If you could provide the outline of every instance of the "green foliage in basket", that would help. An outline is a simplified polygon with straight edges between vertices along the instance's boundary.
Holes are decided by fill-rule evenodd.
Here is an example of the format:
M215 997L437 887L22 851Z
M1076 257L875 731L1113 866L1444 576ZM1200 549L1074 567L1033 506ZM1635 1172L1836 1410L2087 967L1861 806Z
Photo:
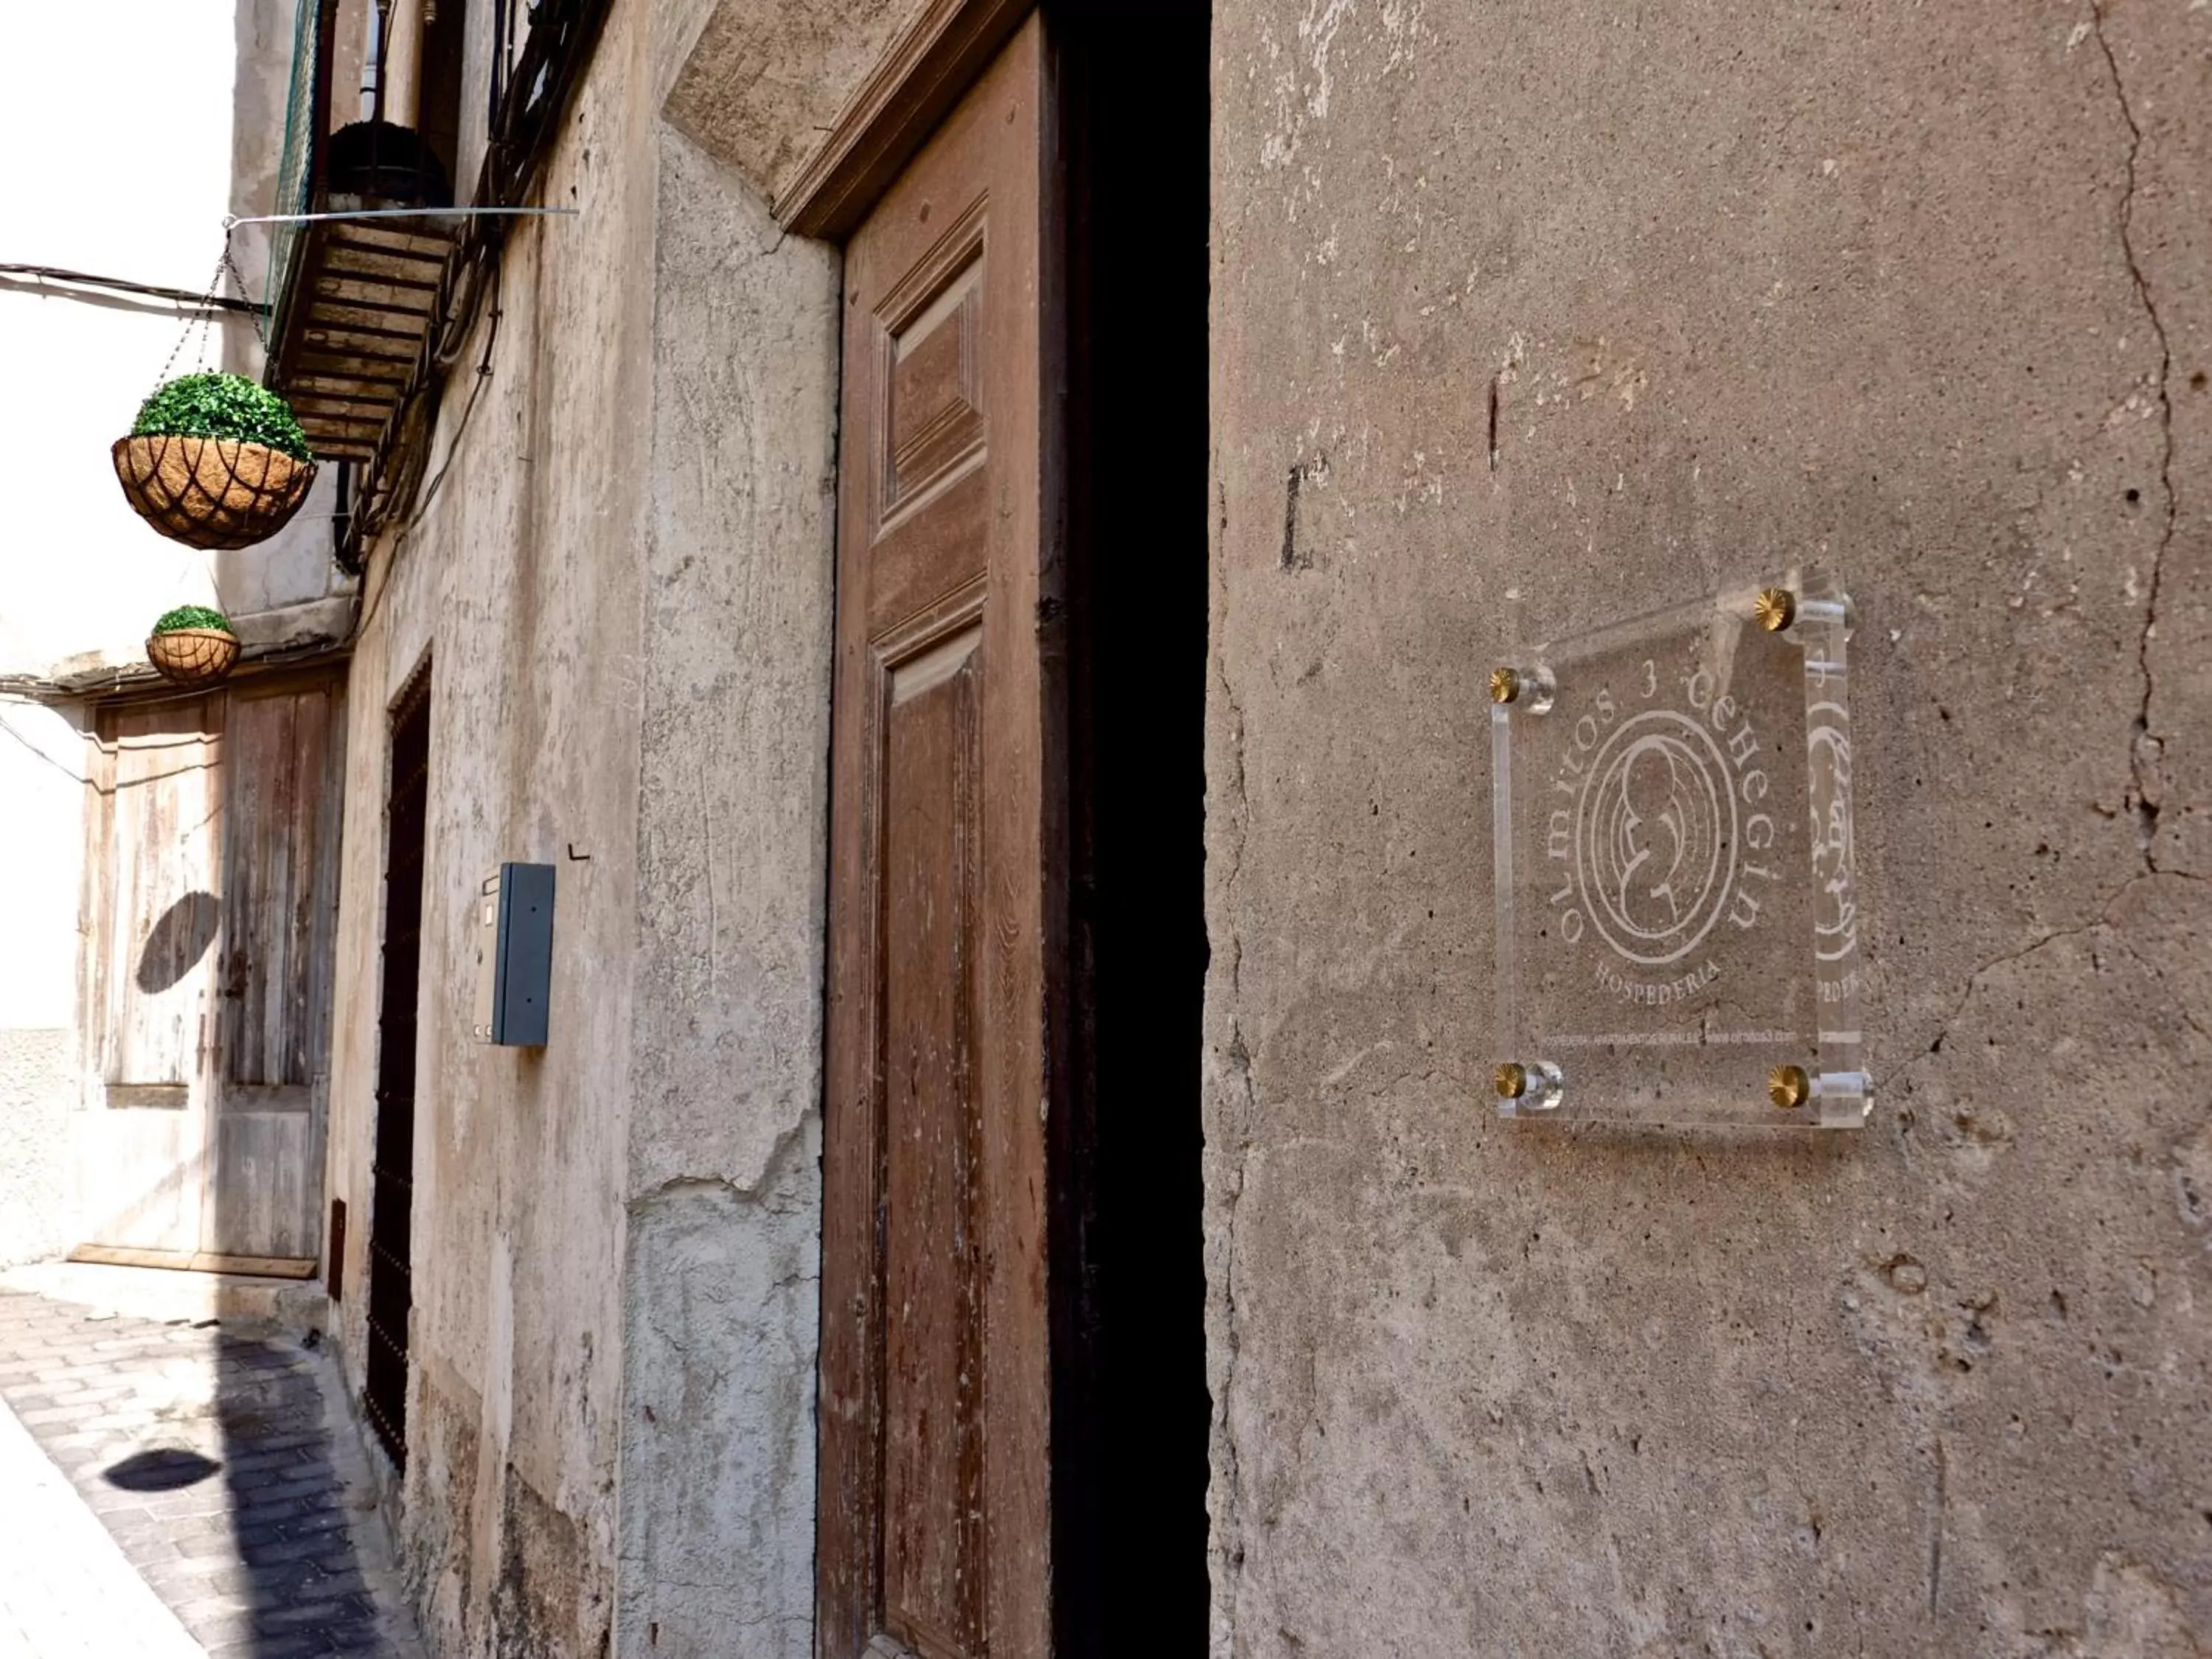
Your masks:
M131 429L132 436L157 435L224 439L261 445L307 462L313 459L307 437L286 402L271 391L244 377L228 374L194 374L174 379L155 391L143 405Z
M222 613L209 607L187 605L167 611L155 623L153 631L157 635L185 629L201 629L230 631L230 624Z

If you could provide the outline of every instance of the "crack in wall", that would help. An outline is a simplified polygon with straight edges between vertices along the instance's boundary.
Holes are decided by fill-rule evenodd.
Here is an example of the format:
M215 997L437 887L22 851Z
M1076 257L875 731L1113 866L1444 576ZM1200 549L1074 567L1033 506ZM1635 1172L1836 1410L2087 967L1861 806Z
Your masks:
M1235 1376L1242 1351L1237 1320L1236 1214L1249 1178L1252 1153L1251 1121L1256 1111L1256 1090L1252 1076L1250 1054L1239 1026L1232 1015L1228 1054L1229 1066L1242 1091L1243 1121L1235 1189L1227 1195L1224 1207L1223 1285L1224 1352L1218 1403L1225 1486L1219 1541L1224 1556L1237 1558L1233 1565L1241 1565L1241 1522L1235 1514L1241 1489L1241 1457L1230 1416Z
M2137 951L2111 919L2127 893L2147 881L2207 880L2186 872L2152 870L2130 876L2111 893L2093 919L2075 925L2048 931L2026 945L1984 962L1972 971L1963 990L1925 1047L1897 1068L1893 1079L1899 1084L1922 1062L1942 1050L1954 1027L1988 976L1998 969L2023 960L2056 942L2110 929L2118 945L2163 984L2166 976ZM2212 1042L2212 1033L2178 997L2174 1005L2186 1024Z
M1951 1031L1986 978L1998 969L2027 959L2055 942L2090 933L2109 927L2111 915L2128 892L2144 881L2154 879L2154 872L2142 872L2130 877L2112 892L2092 921L2048 931L2021 947L1991 958L1973 969L1954 1004L1939 1024L1936 1033L1922 1050L1898 1067L1893 1079L1900 1085L1914 1067L1928 1058L1940 1053Z
M1931 1620L1939 1617L1944 1561L1944 1533L1948 1513L1948 1461L1945 1445L1939 1434L1933 1440L1933 1506L1927 1588L1928 1613Z
M2114 943L2162 987L2167 986L2167 976L2162 969L2133 945L2124 933L2115 932ZM2212 1043L2212 1028L2208 1028L2178 995L2172 1000L2175 1010L2188 1026L2209 1043Z
M2116 101L2130 136L2119 219L2119 240L2132 281L2160 351L2155 388L2160 418L2161 446L2160 477L2164 504L2164 523L2150 568L2144 623L2138 642L2137 662L2143 689L2130 753L2132 805L2137 819L2138 836L2148 870L2157 872L2155 841L2161 790L2156 770L2164 741L2153 732L2150 722L2154 687L2151 653L2160 605L2164 562L2178 531L2178 496L2173 479L2174 433L2171 386L2173 352L2135 243L2135 214L2138 193L2138 165L2144 143L2144 133L2127 93L2116 54L2106 33L2106 0L2091 0L2092 30L2112 77Z
M1218 451L1213 467L1216 487L1216 520L1212 553L1214 586L1210 659L1221 707L1228 716L1219 814L1225 866L1209 901L1223 918L1224 938L1215 960L1226 1010L1226 1073L1241 1093L1233 1148L1222 1147L1224 1166L1233 1156L1235 1179L1218 1194L1221 1290L1221 1360L1215 1401L1214 1451L1220 1474L1210 1551L1215 1555L1215 1627L1209 1646L1218 1656L1234 1653L1241 1622L1232 1613L1239 1595L1242 1558L1239 1449L1229 1416L1240 1353L1237 1273L1237 1212L1249 1176L1256 1095L1240 1018L1242 939L1233 918L1249 823L1245 762L1246 724L1222 645L1227 630L1228 584L1224 566L1229 514ZM1293 516L1301 469L1293 468L1289 482L1291 513ZM1294 540L1294 528L1286 531L1286 550ZM1209 799L1209 820L1216 810Z
M750 1204L764 1203L772 1197L775 1182L783 1173L787 1156L796 1144L806 1139L813 1115L803 1114L798 1121L780 1128L757 1170L749 1176L720 1172L699 1173L680 1172L665 1177L625 1200L625 1212L633 1218L642 1214L669 1197L706 1191L724 1191Z

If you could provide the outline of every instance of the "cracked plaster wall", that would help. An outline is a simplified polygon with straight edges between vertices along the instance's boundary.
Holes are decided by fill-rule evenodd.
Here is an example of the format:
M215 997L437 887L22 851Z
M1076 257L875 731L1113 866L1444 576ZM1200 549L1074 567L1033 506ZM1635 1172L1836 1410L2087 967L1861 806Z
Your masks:
M403 1553L441 1654L802 1655L811 1644L821 963L839 265L833 249L781 236L759 196L670 126L641 94L680 55L686 7L616 7L550 167L544 198L579 205L580 217L520 229L480 329L446 396L433 454L454 461L416 526L379 548L353 679L331 1179L353 1214L336 1337L358 1386L365 1328L390 703L427 651L435 664L414 1212L416 1376L400 1522ZM554 863L557 884L550 1043L542 1052L483 1048L469 1039L477 879L502 858Z
M416 1083L410 1461L397 1498L402 1557L438 1652L453 1658L603 1653L614 1627L623 1329L621 1294L638 958L642 556L650 521L653 218L657 165L653 112L631 94L649 51L649 9L616 6L549 163L541 199L578 206L579 216L520 226L443 401L431 455L445 476L411 526L386 536L373 553L364 624L352 668L328 1185L350 1208L343 1297L332 1331L356 1387L363 1376L378 1053L391 704L427 654L432 664L431 748ZM551 863L557 872L549 1045L542 1049L495 1048L471 1040L478 882L503 860Z
M1215 9L1214 586L1209 713L1207 1168L1217 1654L2193 1655L2212 1647L2212 11L2196 0L1922 7L1868 0L1764 17L1717 5L1221 0ZM1865 1136L1813 1140L1532 1132L1491 1115L1489 751L1480 672L1516 638L1571 632L1814 555L1840 564L1859 605L1854 714L1877 1109Z
M623 1298L626 1372L622 1457L621 1653L800 1659L811 1651L815 1352L819 1247L819 1109L840 264L833 248L781 235L761 197L678 131L659 135L651 530L645 553L639 940Z

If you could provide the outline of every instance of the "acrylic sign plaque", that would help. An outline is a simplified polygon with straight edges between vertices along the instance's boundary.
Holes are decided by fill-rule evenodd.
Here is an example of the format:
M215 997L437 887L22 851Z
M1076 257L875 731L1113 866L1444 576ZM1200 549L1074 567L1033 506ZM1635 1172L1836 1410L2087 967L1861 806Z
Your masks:
M1792 572L1771 581L1515 653L1492 674L1498 967L1496 1085L1502 1114L1527 1118L1853 1128L1867 1121L1872 1087L1862 1065L1861 919L1854 877L1847 652L1851 607L1840 585L1818 572Z

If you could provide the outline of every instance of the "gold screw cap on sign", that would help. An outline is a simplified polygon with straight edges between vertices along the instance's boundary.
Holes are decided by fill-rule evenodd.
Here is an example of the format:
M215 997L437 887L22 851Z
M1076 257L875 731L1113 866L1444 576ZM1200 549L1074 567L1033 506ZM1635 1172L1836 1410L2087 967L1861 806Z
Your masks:
M1761 590L1754 600L1753 613L1759 624L1765 631L1778 632L1789 629L1796 615L1796 598L1789 589L1778 587L1769 587Z
M1505 1063L1498 1066L1494 1073L1494 1085L1498 1097L1503 1099L1518 1099L1526 1092L1528 1078L1524 1066L1516 1063Z
M1509 704L1517 701L1522 685L1519 674L1510 667L1500 666L1493 669L1489 679L1489 692L1492 702L1499 704Z
M1768 1095L1774 1106L1783 1109L1793 1109L1804 1104L1810 1094L1810 1080L1804 1068L1792 1065L1775 1066L1770 1073L1768 1079Z

